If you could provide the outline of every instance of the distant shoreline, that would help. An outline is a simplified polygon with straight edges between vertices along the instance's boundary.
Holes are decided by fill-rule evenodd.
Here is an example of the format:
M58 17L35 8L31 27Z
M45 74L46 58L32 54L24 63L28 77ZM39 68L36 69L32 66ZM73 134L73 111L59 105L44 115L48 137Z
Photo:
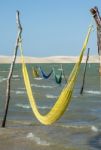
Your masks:
M25 56L25 62L28 63L76 63L78 60L79 56L57 56L43 57L31 57ZM12 62L12 58L14 57L11 56L0 56L0 64L8 64ZM99 63L99 56L97 56L93 55L95 56L90 56L89 59L88 63ZM21 57L19 56L17 56L16 63L21 63ZM82 62L83 63L85 63L86 59L86 56L84 56Z

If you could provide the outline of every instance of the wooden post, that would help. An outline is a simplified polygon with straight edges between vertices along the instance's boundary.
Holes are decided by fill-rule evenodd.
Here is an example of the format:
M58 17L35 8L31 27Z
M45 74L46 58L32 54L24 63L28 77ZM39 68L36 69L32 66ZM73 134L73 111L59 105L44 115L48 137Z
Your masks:
M95 21L97 30L97 41L98 51L100 63L99 72L101 76L101 19L100 14L97 7L93 7L95 8L91 8L90 11Z
M11 79L13 72L16 59L18 49L19 45L19 39L21 35L22 31L22 27L21 27L19 15L19 11L17 11L16 14L16 18L18 29L18 33L16 41L15 49L14 50L14 54L10 68L10 69L7 80L7 84L6 97L5 110L3 119L1 127L5 127L6 121L8 110L10 98L10 94L11 84Z
M89 58L89 54L90 48L88 48L87 56L86 61L85 67L84 71L83 78L82 86L80 92L81 96L83 93L84 86L85 84L85 80L87 67L87 63Z
M66 83L67 83L67 81L64 71L62 63L61 66L62 74Z

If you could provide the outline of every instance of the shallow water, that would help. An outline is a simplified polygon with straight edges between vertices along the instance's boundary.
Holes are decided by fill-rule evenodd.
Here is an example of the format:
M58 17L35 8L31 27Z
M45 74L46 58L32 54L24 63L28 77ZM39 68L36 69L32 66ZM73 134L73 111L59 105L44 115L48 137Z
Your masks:
M101 97L100 80L98 72L98 64L89 64L87 70L85 86L83 95L79 94L82 83L82 79L84 67L82 63L79 75L74 90L71 102L69 106L64 114L61 119L60 119L54 124L49 126L45 126L39 123L33 114L31 108L29 104L28 99L23 81L21 69L21 65L16 65L14 71L11 84L11 96L9 110L7 118L7 123L5 129L0 128L0 150L34 150L32 149L39 150L46 150L44 149L54 150L100 150L101 148ZM32 72L32 68L33 64L27 65L29 73L33 94L36 100L40 112L44 114L48 112L54 104L58 96L65 84L64 78L61 85L56 84L55 81L54 76L51 76L50 79L46 80L41 77L36 79L33 78ZM4 108L6 90L6 81L10 65L0 65L0 120L2 120ZM52 66L54 66L57 74L59 74L61 70L59 69L61 64L40 64L47 73L51 70ZM73 67L73 64L63 64L64 71L67 79ZM37 66L41 66L38 63Z

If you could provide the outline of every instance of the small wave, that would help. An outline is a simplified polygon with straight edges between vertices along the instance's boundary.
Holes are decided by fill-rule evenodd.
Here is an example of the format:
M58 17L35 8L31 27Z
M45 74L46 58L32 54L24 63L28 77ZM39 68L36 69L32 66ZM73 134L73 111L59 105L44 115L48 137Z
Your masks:
M80 128L78 129L88 128L90 126L78 125L56 125L64 128L72 128L77 129Z
M46 106L38 106L39 109L50 109L52 107Z
M18 78L20 76L18 75L13 75L12 77L14 78Z
M61 68L59 68L56 70L63 71L63 69Z
M32 87L45 88L50 88L50 89L54 88L54 86L50 86L42 85L35 84L31 84Z
M26 109L30 109L31 107L30 106L26 104L27 105L20 104L16 104L17 107L25 108Z
M19 76L20 77L21 76L17 75L13 75L12 78L14 80L20 80Z
M27 88L19 88L21 87L17 88L19 90L25 90Z
M15 82L17 80L21 80L18 78L15 79L14 77Z
M44 78L34 78L34 80L42 80Z
M31 108L30 105L24 104L16 104L17 107L20 107L26 109L30 109ZM46 106L36 106L40 109L50 109L52 107Z
M27 134L26 138L31 139L29 140L34 140L38 145L49 146L51 144L47 142L47 141L39 139L41 138L40 137L34 136L36 135L31 132Z
M59 97L57 96L48 94L47 93L46 98L53 99Z
M79 96L73 95L73 98L77 98Z
M12 93L21 94L27 93L24 91L18 91L20 90L17 91L11 90Z
M16 94L23 94L27 92L24 91L15 91Z
M7 80L7 78L1 78L0 81L1 84L2 82Z
M95 132L98 132L98 128L94 126L91 126L91 130Z
M92 125L93 126L85 125L58 125L56 126L60 126L64 128L68 128L81 129L89 129L93 131L94 132L98 132L100 130L98 128Z
M84 93L93 94L100 95L101 93L100 91L96 91L91 90L87 91L84 91Z
M2 70L4 71L0 71L1 72L8 72L10 70L6 71Z
M96 109L91 108L91 111L97 113L101 113L101 109L96 108Z

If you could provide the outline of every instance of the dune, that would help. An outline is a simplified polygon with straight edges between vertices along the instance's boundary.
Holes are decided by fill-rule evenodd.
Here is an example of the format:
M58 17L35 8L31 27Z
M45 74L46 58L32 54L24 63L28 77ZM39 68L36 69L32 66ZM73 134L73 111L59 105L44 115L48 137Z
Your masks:
M25 56L25 62L28 63L76 63L78 60L79 56L57 56L43 57L31 57ZM13 58L12 56L0 56L0 64L4 64L11 63ZM93 55L95 56L90 56L89 59L88 63L99 63L99 56L97 56ZM16 61L16 63L21 63L21 57L19 56L17 56ZM85 63L86 59L86 56L84 56L82 62L83 63Z

